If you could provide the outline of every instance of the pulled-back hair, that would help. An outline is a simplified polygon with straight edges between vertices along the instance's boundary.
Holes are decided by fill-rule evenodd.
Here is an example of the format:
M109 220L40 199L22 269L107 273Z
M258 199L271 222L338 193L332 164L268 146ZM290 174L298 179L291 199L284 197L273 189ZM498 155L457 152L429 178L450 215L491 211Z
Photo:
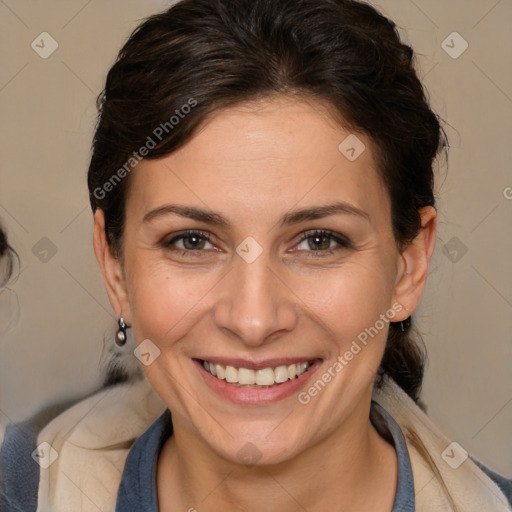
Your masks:
M190 140L207 117L220 109L244 102L280 95L303 96L329 104L334 118L345 128L369 136L376 148L378 171L391 200L392 227L397 247L400 252L417 236L421 228L420 208L435 205L433 163L439 150L447 144L438 118L430 107L413 65L413 50L401 41L395 25L368 4L351 0L183 0L164 12L149 17L131 35L108 74L105 88L98 100L99 115L88 176L90 200L93 211L99 208L104 211L106 235L114 256L122 258L126 192L130 184L130 170L139 158L153 159L172 153ZM400 323L392 323L376 384L381 386L383 373L390 375L414 400L418 400L424 371L425 351L411 335L411 329L402 330Z

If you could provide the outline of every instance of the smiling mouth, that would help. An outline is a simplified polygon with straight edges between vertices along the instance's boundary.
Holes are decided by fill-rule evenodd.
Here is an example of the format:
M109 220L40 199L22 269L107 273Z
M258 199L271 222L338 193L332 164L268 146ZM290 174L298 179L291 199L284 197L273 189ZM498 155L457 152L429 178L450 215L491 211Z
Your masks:
M275 386L297 378L306 373L315 360L310 361L264 368L257 370L236 367L214 363L204 360L200 360L205 370L218 379L237 387L254 388L259 388L263 389Z

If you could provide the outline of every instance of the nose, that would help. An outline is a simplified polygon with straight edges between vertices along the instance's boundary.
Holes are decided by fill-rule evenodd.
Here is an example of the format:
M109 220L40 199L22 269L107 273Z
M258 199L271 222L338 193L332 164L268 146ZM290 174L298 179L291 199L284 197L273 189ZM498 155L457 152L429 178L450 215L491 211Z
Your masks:
M293 330L297 322L297 310L293 292L279 275L278 270L271 267L268 259L263 253L256 261L249 263L238 257L233 267L223 280L221 294L215 305L214 312L214 319L217 327L232 336L239 338L245 345L255 347L267 343L284 334Z

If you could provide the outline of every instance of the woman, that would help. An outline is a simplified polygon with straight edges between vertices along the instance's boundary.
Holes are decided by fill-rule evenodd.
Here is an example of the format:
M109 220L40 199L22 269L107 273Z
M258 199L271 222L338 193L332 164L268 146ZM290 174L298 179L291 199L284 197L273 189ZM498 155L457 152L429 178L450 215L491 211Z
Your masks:
M40 432L34 457L41 467L24 494L36 496L38 510L193 511L255 510L433 511L510 511L511 483L473 460L437 430L418 405L425 355L413 338L411 318L421 299L435 242L436 216L432 164L445 143L437 116L431 110L413 67L413 51L401 42L392 23L367 4L344 0L184 0L161 14L150 17L131 36L108 75L100 109L88 179L94 222L94 247L112 307L119 318L116 346L136 355L137 368L128 380L115 362L110 386L58 416Z

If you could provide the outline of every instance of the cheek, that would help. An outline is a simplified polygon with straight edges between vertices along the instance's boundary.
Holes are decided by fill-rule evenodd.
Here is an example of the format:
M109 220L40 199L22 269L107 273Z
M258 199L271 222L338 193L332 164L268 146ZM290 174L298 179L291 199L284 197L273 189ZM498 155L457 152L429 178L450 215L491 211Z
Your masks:
M212 292L219 276L204 272L190 270L184 271L179 271L159 262L154 264L150 261L141 259L140 264L134 266L131 275L135 277L130 282L130 302L134 332L137 341L148 338L158 345L169 344L186 334L202 314L202 299Z
M358 262L349 263L336 269L306 275L295 276L290 287L307 307L334 334L344 338L348 335L356 335L376 322L380 314L384 313L389 309L392 296L392 287L389 280L384 277L388 275L380 261L374 260L369 264Z

